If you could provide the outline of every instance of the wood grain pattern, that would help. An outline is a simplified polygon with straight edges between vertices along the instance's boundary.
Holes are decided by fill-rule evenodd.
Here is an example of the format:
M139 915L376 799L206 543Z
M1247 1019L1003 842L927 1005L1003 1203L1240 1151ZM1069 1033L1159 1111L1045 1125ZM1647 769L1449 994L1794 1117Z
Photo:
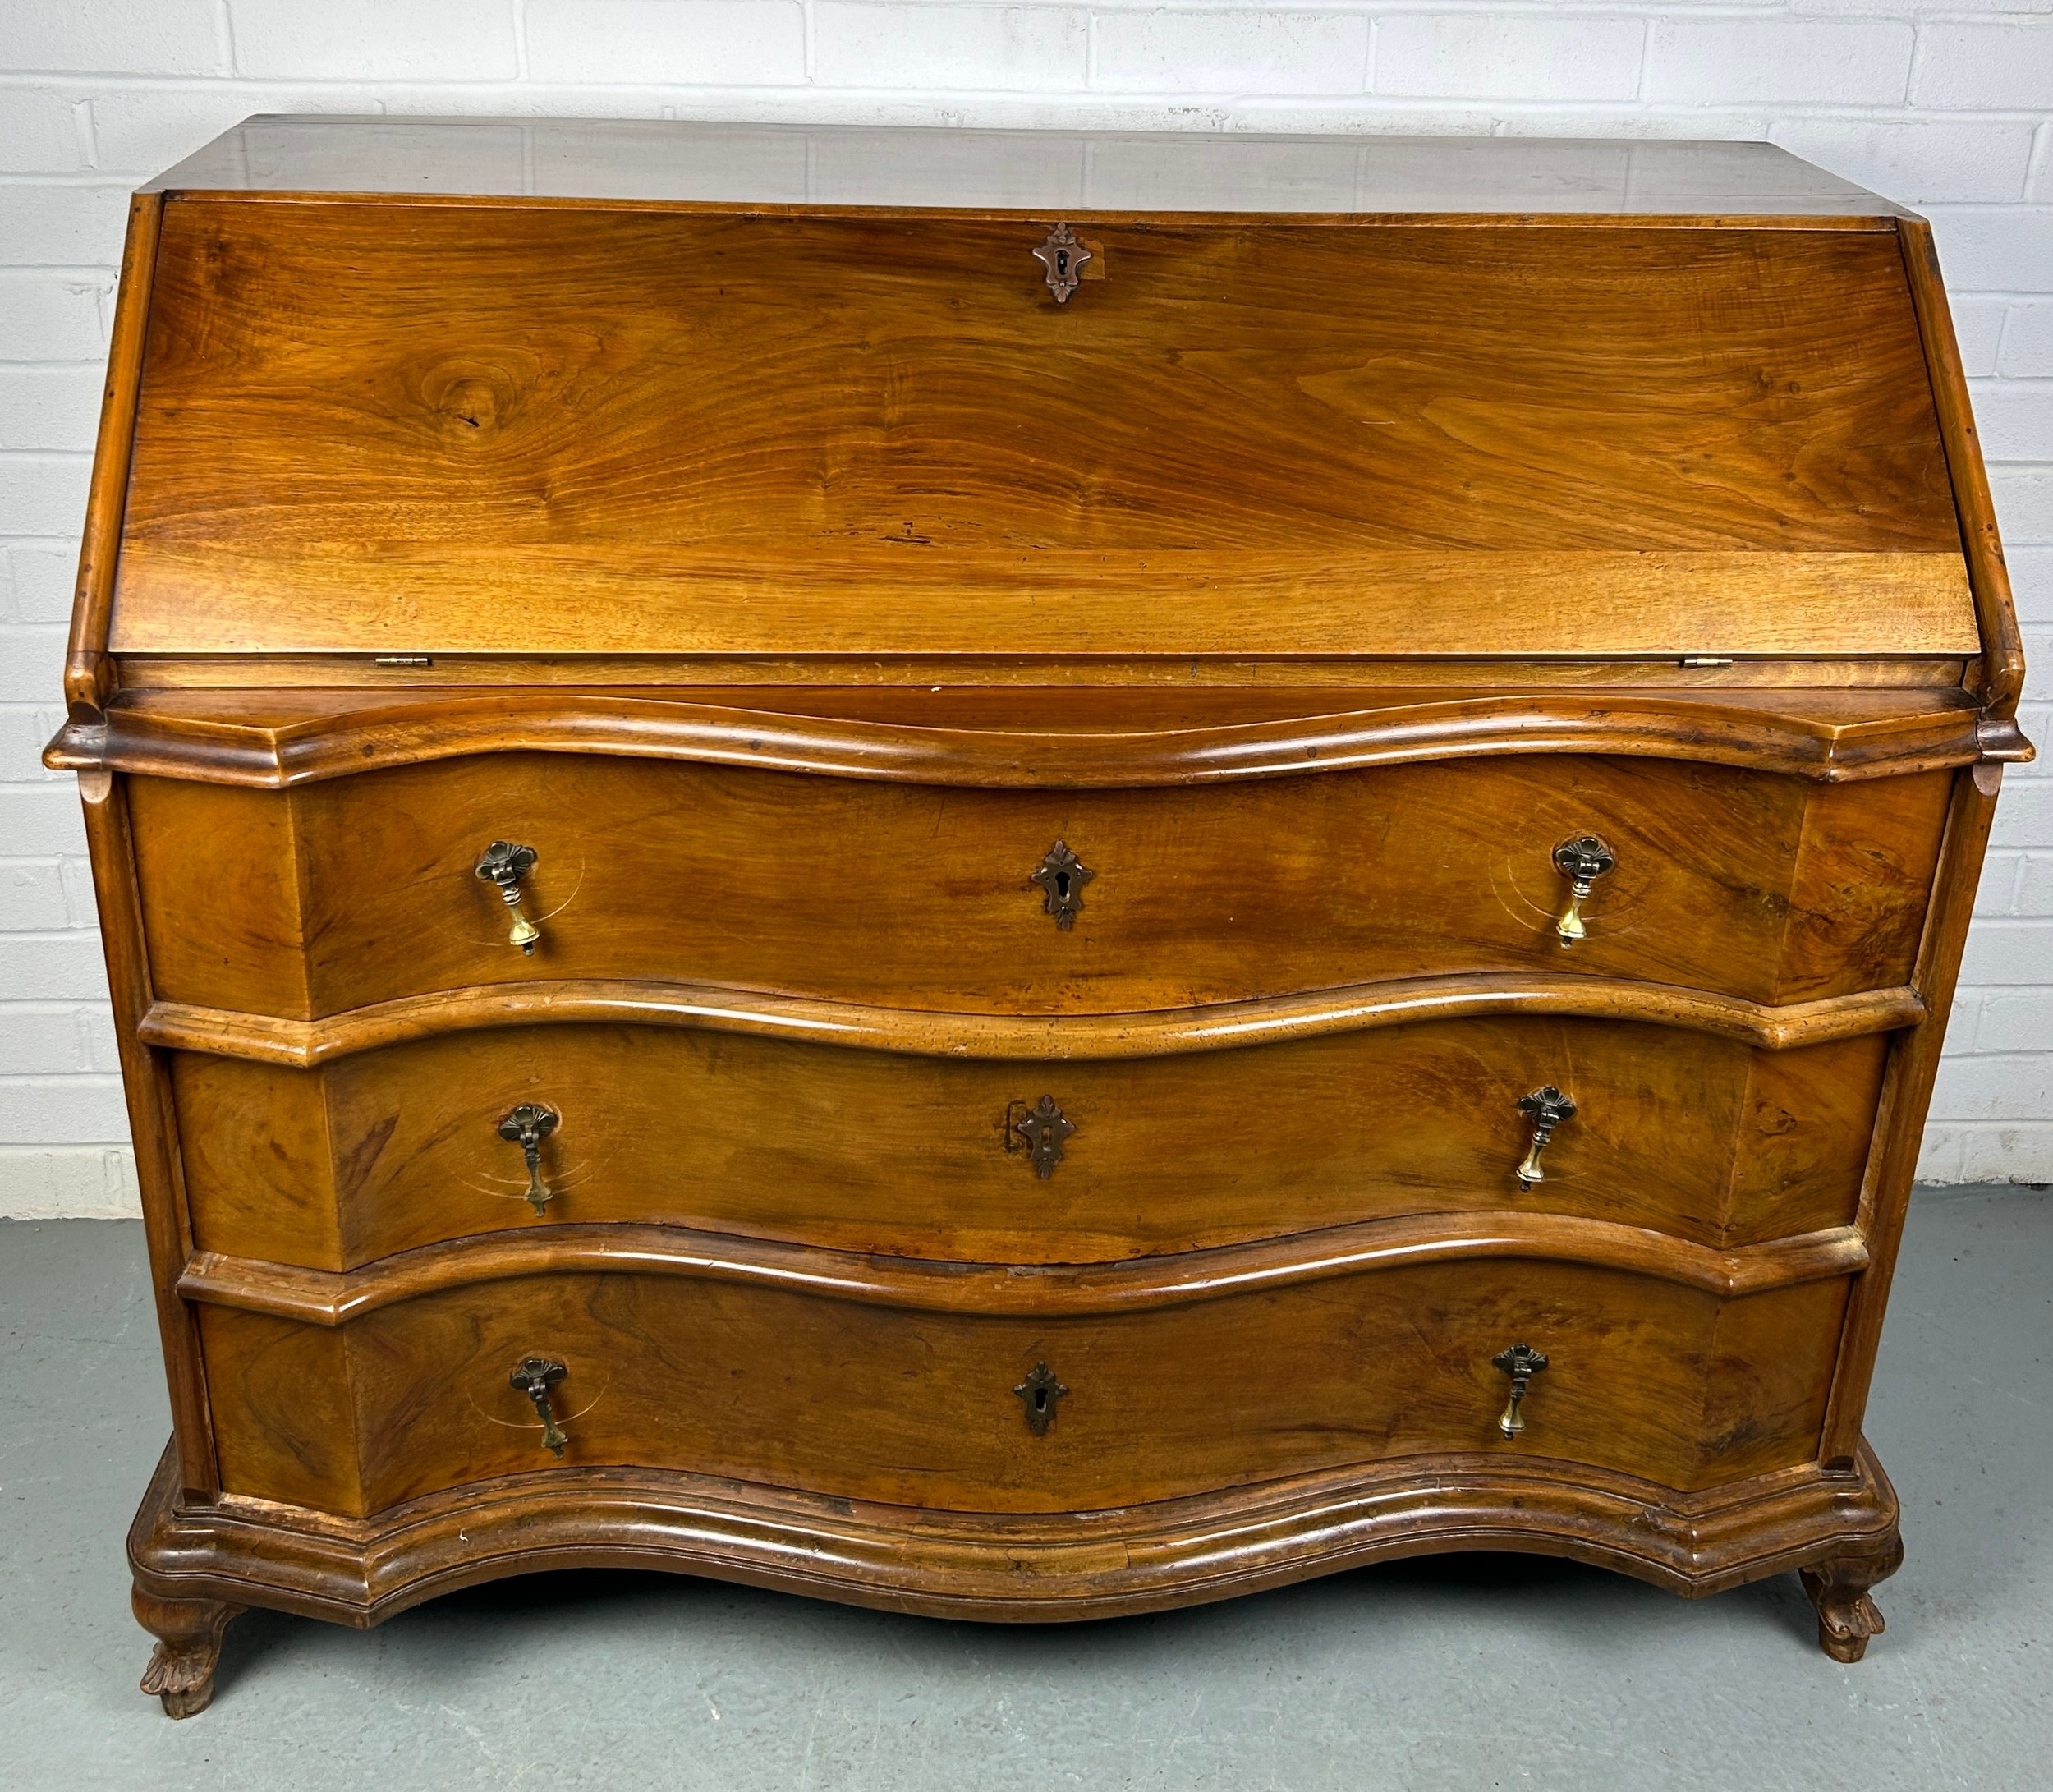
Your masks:
M1076 652L1967 652L1978 640L1904 266L1887 234L1210 225L1106 226L1108 278L1058 315L1022 224L368 205L250 205L178 198L168 205L113 628L117 651L1008 652L1056 640Z
M1931 1021L1896 1039L1884 1085L1861 1198L1860 1224L1874 1242L1874 1261L1856 1283L1849 1302L1847 1333L1838 1359L1822 1452L1825 1460L1844 1463L1858 1446L1884 1315L1933 1086L2000 783L2002 766L1991 764L1955 775L1931 907L1920 941L1917 976L1932 1004Z
M222 550L209 544L124 544L112 636L117 654L167 653L178 641L204 655L333 652L352 637L378 655L492 654L512 647L563 655L596 648L614 654L926 655L997 654L1048 639L1052 628L1091 644L1084 651L1131 655L1394 654L1408 634L1433 655L1476 655L1493 638L1508 652L1533 655L1572 638L1586 651L1685 656L1816 655L1835 637L1861 654L1944 655L1974 651L1972 598L1960 560L1947 552L1495 551L1487 574L1435 550L1334 550L1310 561L1282 549L1232 554L1229 586L1208 556L1163 549L1127 564L1085 547L1036 552L964 549L930 559L861 544L796 557L774 577L744 547L715 560L664 548L630 551L538 544L488 580L478 542L397 549L380 557L378 608L367 619L363 567L352 542L312 539L297 549L236 554L232 585L221 584ZM290 592L289 606L246 617L227 595L244 589ZM410 619L457 604L496 616L489 625ZM702 600L697 613L680 620L674 595L682 586ZM599 631L567 620L579 609L609 619ZM181 443L177 464L198 451Z
M446 1034L300 1071L181 1053L172 1059L196 1239L200 1249L339 1270L443 1239L598 1222L655 1222L898 1255L1033 1263L1095 1261L1264 1238L1385 1215L1505 1207L1583 1215L1713 1243L1750 1243L1852 1222L1888 1042L1878 1035L1771 1055L1711 1036L1614 1021L1526 1018L1444 1021L1150 1060L962 1060L831 1048L817 1041L585 1025ZM1578 1109L1546 1151L1545 1181L1523 1192L1513 1174L1531 1134L1518 1098L1548 1083L1568 1089ZM562 1118L542 1150L551 1202L539 1217L527 1204L521 1153L498 1136L499 1119L525 1101L541 1101ZM1012 1121L1050 1092L1076 1131L1051 1177L1038 1179Z
M544 1469L428 1496L361 1521L230 1496L203 1508L179 1505L175 1446L168 1449L130 1531L129 1553L138 1586L170 1597L226 1597L364 1628L440 1594L511 1574L556 1568L628 1567L680 1571L935 1617L1030 1623L1076 1621L1237 1596L1399 1555L1478 1547L1563 1555L1643 1578L1683 1597L1702 1597L1894 1536L1899 1502L1866 1444L1847 1473L1826 1474L1812 1465L1688 1495L1589 1467L1501 1452L1407 1459L1121 1510L1080 1514L958 1514L840 1500L689 1474L631 1469Z
M1529 691L1619 687L1668 691L1925 689L1966 701L1962 687L1967 662L1959 655L1862 654L1696 660L1645 655L1609 658L1437 656L1424 662L1394 655L1322 656L976 655L581 655L561 658L522 654L397 655L337 654L126 655L121 662L123 692L259 691L271 695L315 689L328 692L490 687L521 691L577 687L632 691L719 689L722 701L754 701L752 688L805 686L824 692L881 687L916 692L948 687L1200 692L1219 688L1241 690L1380 688L1426 682L1432 687Z
M64 681L68 715L72 724L89 725L100 721L116 687L115 669L107 654L117 566L122 528L163 201L155 195L139 194L131 198L82 538Z
M140 1036L152 1045L296 1069L315 1069L353 1055L440 1035L536 1025L603 1023L691 1028L851 1048L971 1060L1013 1059L1050 1063L1137 1059L1271 1044L1376 1027L1492 1014L1603 1017L1683 1028L1770 1050L1787 1050L1921 1023L1928 1011L1909 986L1776 1006L1666 985L1588 976L1497 974L1406 979L1180 1009L1040 1017L911 1010L776 995L714 986L624 981L543 981L471 988L395 1000L310 1022L164 1001L154 1004L139 1024Z
M1976 684L1985 706L1986 750L1991 759L2029 760L2033 752L2014 724L2016 704L2023 687L2024 659L2003 552L1931 227L1920 218L1899 223L1899 240L1929 372L1983 646Z
M488 751L550 751L745 765L888 781L976 788L1126 788L1199 783L1504 754L1601 753L1706 763L1839 782L1971 764L1983 754L1980 711L1959 691L1697 692L1606 690L1597 696L1432 691L1075 691L1059 686L1005 695L960 687L553 693L440 691L377 701L335 692L133 695L96 723L67 726L44 755L53 770L114 770L244 788L278 788Z
M264 1498L333 1511L363 1512L374 1509L361 1469L362 1444L345 1337L338 1332L254 1313L238 1313L227 1324L225 1308L196 1302L195 1310L208 1367L208 1385L222 1487L260 1494Z
M1802 1467L1690 1496L1577 1464L1496 1454L1417 1458L1088 1516L913 1511L654 1470L549 1470L469 1486L356 1520L228 1496L207 1508L178 1505L175 1447L168 1447L129 1532L136 1586L176 1598L219 1595L362 1629L461 1587L543 1569L658 1569L940 1618L1054 1624L1227 1598L1399 1556L1478 1546L1571 1558L1642 1578L1685 1597L1702 1597L1895 1534L1898 1496L1865 1442L1846 1475Z
M80 779L82 806L131 1133L133 1142L164 1367L188 1499L206 1499L219 1487L205 1376L194 1316L176 1289L176 1280L193 1247L177 1126L168 1075L157 1054L141 1042L137 1028L152 999L152 973L145 949L127 780L103 774Z
M558 1357L570 1371L558 1395L571 1463L683 1468L837 1496L957 1510L1044 1512L1102 1509L1411 1454L1491 1447L1590 1463L1688 1491L1812 1460L1846 1292L1844 1279L1812 1280L1726 1302L1673 1283L1577 1265L1483 1259L1369 1271L1101 1316L1042 1311L967 1317L694 1276L571 1271L421 1294L329 1330L207 1303L200 1312L226 1487L356 1517L465 1482L553 1466L529 1402L507 1383L509 1369L530 1353ZM1527 1404L1526 1438L1506 1445L1495 1429L1507 1383L1490 1358L1518 1339L1552 1358ZM1030 1432L1013 1389L1041 1360L1072 1390L1045 1436ZM349 1406L334 1415L305 1395L318 1378Z
M505 1237L472 1237L411 1251L342 1274L199 1251L177 1282L189 1299L333 1329L426 1295L585 1272L685 1277L850 1300L902 1312L1008 1317L1105 1316L1181 1307L1210 1298L1275 1291L1368 1271L1398 1271L1416 1265L1503 1258L1592 1266L1656 1279L1726 1299L1859 1271L1869 1260L1858 1229L1844 1226L1720 1250L1614 1221L1547 1212L1499 1211L1385 1219L1245 1244L1109 1264L983 1264L937 1261L825 1249L662 1225L579 1225Z
M1539 756L1151 790L969 791L589 755L505 753L370 773L275 793L141 777L132 780L152 961L163 999L301 1020L430 991L533 979L672 980L897 1007L1031 1015L1186 1007L1425 974L1477 972L1633 977L1784 1004L1903 985L1925 904L1948 774L1931 772L1844 787L1815 816L1809 781L1648 760ZM531 958L508 946L503 905L473 874L481 849L495 839L521 839L541 855L529 881L543 939ZM1564 953L1551 928L1567 889L1550 856L1559 841L1596 831L1619 859L1586 910L1589 938ZM1028 875L1059 839L1097 873L1072 931L1059 931Z

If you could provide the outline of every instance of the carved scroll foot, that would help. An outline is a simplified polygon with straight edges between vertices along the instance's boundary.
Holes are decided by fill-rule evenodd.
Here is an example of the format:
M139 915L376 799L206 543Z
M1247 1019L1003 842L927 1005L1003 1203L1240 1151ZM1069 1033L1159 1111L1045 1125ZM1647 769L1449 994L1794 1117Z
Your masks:
M158 1696L167 1716L179 1720L205 1710L213 1697L215 1673L226 1626L245 1608L211 1600L163 1600L137 1588L132 1593L132 1606L140 1624L159 1638L140 1683L141 1691Z
M1904 1553L1899 1535L1892 1531L1886 1540L1867 1550L1838 1554L1801 1571L1802 1583L1818 1615L1820 1647L1835 1661L1849 1664L1862 1660L1870 1638L1885 1629L1884 1617L1870 1594L1870 1588L1899 1568Z

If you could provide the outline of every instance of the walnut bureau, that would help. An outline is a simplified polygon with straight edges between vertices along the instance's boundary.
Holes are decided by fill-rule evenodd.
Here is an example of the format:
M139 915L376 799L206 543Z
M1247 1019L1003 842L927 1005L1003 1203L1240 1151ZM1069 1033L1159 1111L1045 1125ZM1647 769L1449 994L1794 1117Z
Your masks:
M225 1624L252 1604L364 1626L466 1583L565 1565L654 1565L955 1618L1074 1619L1215 1598L1403 1553L1480 1546L1565 1554L1697 1595L1801 1569L1830 1654L1852 1661L1882 1623L1868 1590L1900 1560L1896 1500L1860 1428L1905 1199L2002 764L2022 759L2019 641L1927 226L1765 145L1035 135L636 124L255 118L134 199L54 765L80 774L135 1136L176 1430L129 1537L138 1616L159 1640L144 1684L177 1716L204 1707Z

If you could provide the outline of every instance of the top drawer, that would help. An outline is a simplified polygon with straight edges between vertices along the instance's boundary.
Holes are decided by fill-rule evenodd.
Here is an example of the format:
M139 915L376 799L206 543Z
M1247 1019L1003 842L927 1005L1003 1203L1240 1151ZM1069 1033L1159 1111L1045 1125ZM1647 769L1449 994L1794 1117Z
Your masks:
M544 979L673 980L929 1009L1050 1014L1182 1007L1436 973L1496 972L1638 978L1786 1004L1908 981L1943 821L1950 774L1935 771L1838 785L1715 766L1568 754L1283 776L1204 788L1025 790L930 787L667 760L512 751L395 768L270 793L138 776L130 785L154 986L161 999L304 1019L437 990ZM540 935L529 954L509 942L509 911L475 867L497 839L535 849L519 888ZM1571 893L1555 849L1589 834L1611 860L1582 907L1584 937L1564 950L1555 923ZM1082 901L1063 927L1062 842L1077 858L1066 887Z

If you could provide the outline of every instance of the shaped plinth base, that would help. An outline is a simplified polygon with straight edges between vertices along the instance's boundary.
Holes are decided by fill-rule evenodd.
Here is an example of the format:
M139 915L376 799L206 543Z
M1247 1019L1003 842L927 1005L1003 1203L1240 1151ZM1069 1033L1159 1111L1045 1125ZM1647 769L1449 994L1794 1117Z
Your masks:
M665 1569L936 1617L1032 1624L1131 1615L1233 1597L1392 1558L1478 1547L1560 1555L1635 1575L1692 1597L1802 1569L1829 1653L1852 1661L1881 1623L1866 1593L1900 1560L1897 1498L1864 1444L1843 1471L1808 1463L1688 1495L1611 1472L1495 1450L1361 1465L1152 1505L1081 1514L973 1514L853 1501L681 1472L566 1464L437 1492L365 1518L348 1518L233 1495L187 1505L175 1450L168 1450L129 1536L139 1619L163 1640L145 1683L176 1716L204 1707L226 1623L245 1606L273 1609L364 1628L436 1596L513 1573L589 1567Z

